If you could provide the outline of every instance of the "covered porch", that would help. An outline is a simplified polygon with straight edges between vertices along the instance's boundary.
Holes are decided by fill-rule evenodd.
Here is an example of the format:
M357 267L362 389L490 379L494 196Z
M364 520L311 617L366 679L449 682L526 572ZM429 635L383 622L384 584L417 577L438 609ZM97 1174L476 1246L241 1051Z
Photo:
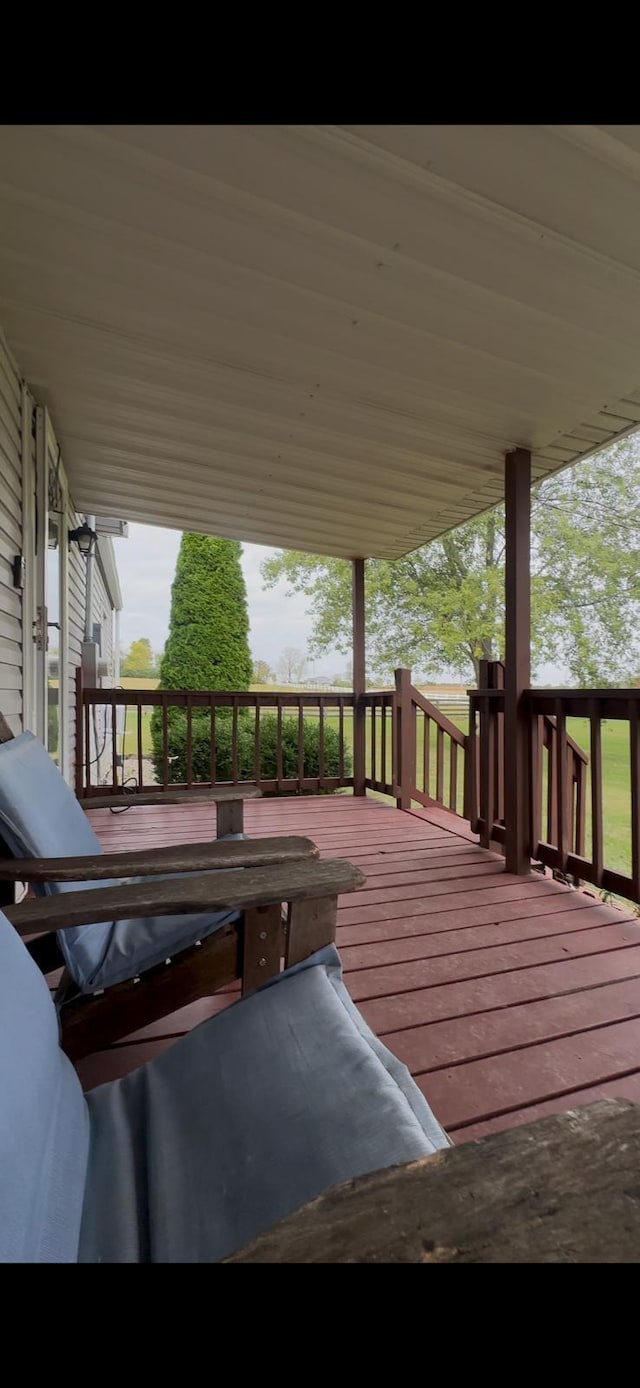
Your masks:
M343 795L246 802L245 823L251 837L301 833L315 840L323 857L344 856L361 868L367 879L364 890L339 902L337 939L349 991L371 1027L410 1069L436 1115L456 1144L609 1096L640 1100L640 923L594 897L534 871L520 877L504 872L504 859L481 847L464 822L437 808L402 811L373 799ZM120 816L101 809L88 812L106 852L136 847L142 836L149 847L210 839L215 832L215 810L201 807L133 808ZM236 1000L239 983L79 1063L79 1071L87 1088L129 1072L173 1043L184 1031Z
M168 693L101 689L87 639L74 692L74 762L67 773L106 851L212 839L212 812L198 805L161 805L171 780L166 730L172 708L183 710L186 732L184 792L217 784L215 717L230 710L232 786L254 781L273 797L246 806L247 835L301 834L362 868L367 885L339 904L337 939L349 992L373 1030L411 1071L437 1117L457 1144L601 1097L640 1099L640 923L594 895L602 889L640 903L640 689L539 690L531 687L530 498L532 486L640 426L640 184L638 127L284 127L14 126L1 135L0 316L24 377L20 394L49 412L78 511L334 556L352 565L353 689L334 697L185 689ZM464 733L433 708L399 667L393 689L371 691L366 680L366 560L401 558L505 500L506 517L505 660L486 663ZM28 582L22 591L30 412L15 402L9 426L16 459L13 527L3 547L2 601L11 618L15 731L31 727L24 691L33 641ZM135 1069L238 995L231 986L78 1063L86 1089ZM115 815L91 801L121 790L117 712L133 708L137 784L144 788L142 711L160 708L165 746L154 805ZM600 731L603 718L621 719L629 728L629 871L608 861ZM97 704L111 711L111 785L93 779L90 725ZM204 707L210 716L210 749L204 774L193 765L193 719ZM265 707L276 713L276 765L263 772L259 719ZM280 731L292 712L300 728L296 767L286 772ZM244 709L253 715L253 762L240 767L237 729ZM342 749L337 771L326 770L323 730L331 719ZM318 760L305 763L302 727L310 714L318 719ZM566 719L579 714L589 719L589 746L579 747L569 736Z

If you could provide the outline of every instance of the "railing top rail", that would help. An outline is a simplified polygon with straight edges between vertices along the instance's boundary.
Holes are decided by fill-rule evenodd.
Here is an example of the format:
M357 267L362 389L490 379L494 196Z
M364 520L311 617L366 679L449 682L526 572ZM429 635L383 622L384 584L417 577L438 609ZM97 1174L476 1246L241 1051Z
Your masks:
M537 714L555 715L559 706L565 716L587 718L594 714L601 718L627 720L632 709L637 711L640 707L640 688L623 689L619 688L603 689L535 689L526 690L525 697L530 709Z
M413 685L411 691L412 701L416 707L420 708L425 715L430 718L459 745L465 747L465 736L457 726L453 723L432 703L423 696Z
M640 687L621 688L617 687L593 688L573 688L569 687L561 688L536 687L525 690L527 697L532 699L579 700L586 702L591 701L609 700L623 702L628 701L640 702Z
M344 705L350 707L354 702L354 694L349 691L341 692L269 693L254 691L211 691L169 690L115 687L105 688L84 686L82 692L83 704L112 704L120 706L131 704L180 706L188 703L193 707L227 706L234 703L239 707L275 707L279 705L293 707L306 706L316 709L321 702L325 707Z

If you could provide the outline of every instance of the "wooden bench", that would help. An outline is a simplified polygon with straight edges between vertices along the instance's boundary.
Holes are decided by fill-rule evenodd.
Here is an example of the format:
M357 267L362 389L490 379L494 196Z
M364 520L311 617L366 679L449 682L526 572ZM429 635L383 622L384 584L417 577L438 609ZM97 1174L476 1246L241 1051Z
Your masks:
M619 1263L640 1262L640 1107L625 1101L603 1101L445 1150L407 1165L396 1166L337 1187L291 1215L225 1261L233 1263Z

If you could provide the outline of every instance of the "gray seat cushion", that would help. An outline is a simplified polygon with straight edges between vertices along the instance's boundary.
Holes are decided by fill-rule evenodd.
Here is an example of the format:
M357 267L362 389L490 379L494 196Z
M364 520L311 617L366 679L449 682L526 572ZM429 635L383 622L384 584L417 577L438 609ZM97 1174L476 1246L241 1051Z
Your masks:
M40 741L27 732L0 746L0 833L13 855L20 857L60 857L100 854L102 848L81 807ZM241 918L238 912L213 912L207 915L189 915L102 922L61 932L59 940L67 967L80 992L92 992L132 978L216 930ZM118 884L112 879L89 883L53 883L37 889L42 895Z
M370 1032L342 985L339 959L332 946L205 1023L140 1070L87 1094L91 1125L91 1144L79 1254L81 1261L212 1262L230 1253L279 1219L334 1184L376 1169L420 1157L447 1145L447 1138L407 1071Z
M59 1046L56 1013L45 981L24 947L24 943L0 913L0 1262L76 1262L89 1147L89 1114L76 1073Z

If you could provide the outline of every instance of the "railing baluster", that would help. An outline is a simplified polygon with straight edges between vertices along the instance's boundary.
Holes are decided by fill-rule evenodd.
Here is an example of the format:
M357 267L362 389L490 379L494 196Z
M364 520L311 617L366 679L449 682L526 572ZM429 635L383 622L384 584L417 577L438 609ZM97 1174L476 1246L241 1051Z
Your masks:
M425 796L430 797L430 764L431 720L423 713L423 788Z
M449 807L453 812L457 812L457 760L458 744L450 739L450 766L449 789Z
M163 788L167 789L169 782L168 741L168 696L166 692L162 692L162 752L163 774Z
M584 857L585 851L586 807L586 768L583 761L573 752L574 775L576 790L576 814L574 844L574 851L579 857Z
M476 832L475 828L478 816L477 801L477 783L476 766L477 744L477 719L475 701L474 697L469 698L469 712L468 731L464 748L463 779L464 783L463 794L463 817L468 820L472 831Z
M138 694L136 706L137 724L136 730L137 739L138 786L142 789L144 786L144 773L143 752L142 729L142 703ZM126 746L126 707L125 709L125 748ZM123 780L124 778L124 766L123 768Z
M442 728L438 725L437 730L436 763L436 801L442 805L444 801L444 733Z
M493 725L491 717L491 700L485 696L481 702L480 733L480 817L481 821L480 840L482 846L488 848L492 839L494 795L494 761L492 753L492 735Z
M323 785L325 777L324 729L324 698L320 695L318 699L319 735L319 777L320 785Z
M634 700L629 707L630 733L631 791L631 832L632 890L635 900L639 900L640 894L640 723L638 705Z
M536 858L539 844L543 836L542 831L542 781L543 737L543 720L531 712L530 717L531 745L531 834L530 853L532 858Z
M302 702L301 700L298 710L298 789L301 790L304 777L304 711Z
M192 750L192 704L190 695L187 695L186 708L186 780L187 788L191 787L193 783Z
M592 821L592 862L594 873L594 884L599 887L602 885L604 863L603 850L603 817L601 722L596 701L591 701L589 706L590 726L591 803Z
M371 710L369 722L370 734L370 744L371 748L370 755L370 775L373 788L376 789L376 773L377 767L376 744L376 701L374 697L371 700ZM366 707L365 709L365 720L366 718Z
M381 790L385 793L389 784L389 773L387 773L387 707L384 694L380 699L380 762L382 762L382 773L380 773L380 780L382 784Z
M217 766L216 763L217 756L216 739L216 708L213 694L210 697L210 770L211 784L213 787L216 783Z
M557 750L556 759L557 773L556 777L558 834L557 840L558 852L558 867L563 874L567 872L570 837L570 807L567 800L568 784L568 769L566 723L564 708L561 700L556 700L556 736Z
M104 704L105 734L106 732L106 725L107 709L110 705L111 713L111 742L112 764L112 788L115 790L119 789L118 779L117 754L117 720L115 716L116 712L112 702L111 704Z
M231 759L231 777L233 784L238 784L238 707L237 700L234 696L232 704L232 736Z
M84 765L83 742L83 684L82 669L79 665L76 670L75 681L75 793L77 799L81 799L84 792Z
M558 820L556 791L557 781L557 726L548 720L546 725L547 733L546 743L548 752L547 767L547 833L546 840L549 844L559 848Z
M85 725L84 729L85 749L85 778L86 790L89 790L91 783L91 749L90 726L90 707L88 703L85 706Z
M338 696L339 741L339 773L340 783L344 782L345 777L344 768L344 696Z
M258 786L261 780L261 753L260 704L259 697L256 695L255 706L254 735L254 780Z
M283 777L283 753L282 730L282 723L283 719L281 698L277 697L277 747L276 754L278 790L281 789Z

